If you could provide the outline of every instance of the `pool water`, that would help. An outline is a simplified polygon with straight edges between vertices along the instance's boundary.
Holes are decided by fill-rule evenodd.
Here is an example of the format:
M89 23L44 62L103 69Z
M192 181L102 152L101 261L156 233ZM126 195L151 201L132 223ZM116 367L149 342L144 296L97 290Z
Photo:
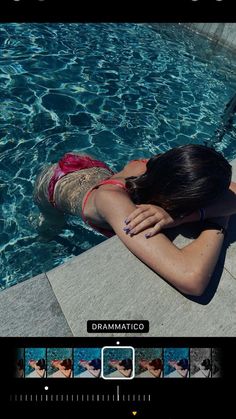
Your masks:
M105 240L103 236L93 230L75 217L69 218L69 228L50 242L42 241L37 233L34 221L39 211L32 201L33 185L37 174L46 163L55 162L66 152L73 150L87 152L108 163L114 171L119 171L126 162L134 158L146 157L182 144L214 142L214 133L221 120L222 110L235 92L236 84L236 62L232 54L219 48L205 39L194 34L178 24L159 24L154 28L148 24L122 23L72 24L66 23L44 24L24 23L0 24L0 233L0 288L5 288L38 274L49 270ZM228 159L236 156L236 133L233 128L216 146Z

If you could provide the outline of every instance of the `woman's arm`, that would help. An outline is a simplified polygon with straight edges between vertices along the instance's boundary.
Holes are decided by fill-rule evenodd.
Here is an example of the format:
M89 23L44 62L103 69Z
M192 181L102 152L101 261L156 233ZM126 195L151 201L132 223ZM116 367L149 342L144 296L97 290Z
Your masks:
M187 377L188 373L188 372L187 368L186 370L176 368L176 370L179 374L180 376L184 378Z
M100 371L102 370L98 369L96 370L92 365L91 367L88 363L86 367L85 365L85 367L93 376L97 378L98 377L100 376Z
M202 373L207 379L210 375L210 369L206 370L201 370Z
M45 374L45 369L41 370L38 366L38 368L35 368L38 374L41 378L43 378Z
M148 368L149 372L154 376L157 378L159 378L161 375L162 370L160 369L157 370L152 367L153 368Z
M151 235L155 235L165 228L171 228L182 224L196 222L200 220L200 212L197 210L190 214L182 218L174 219L162 208L151 204L143 204L135 206L137 207L129 214L125 223L127 227L134 235L148 227L152 227ZM236 183L232 182L228 191L219 199L218 199L212 204L204 208L205 212L205 219L209 219L214 217L229 216L236 213Z
M116 369L120 372L120 373L126 377L130 377L132 370L130 369L124 369L124 367L120 367Z
M133 253L142 261L180 291L186 294L198 296L203 293L210 280L220 253L224 239L224 235L215 230L206 230L201 233L197 239L182 249L178 248L162 233L146 239L144 235L151 229L147 229L131 237L123 231L124 221L129 214L135 209L135 206L128 196L125 191L121 190L116 187L109 185L109 190L100 187L96 192L95 201L96 208L98 212L111 226L115 232L122 241L129 249Z
M62 373L66 378L70 378L71 374L71 369L66 370L64 367L59 364L57 367Z

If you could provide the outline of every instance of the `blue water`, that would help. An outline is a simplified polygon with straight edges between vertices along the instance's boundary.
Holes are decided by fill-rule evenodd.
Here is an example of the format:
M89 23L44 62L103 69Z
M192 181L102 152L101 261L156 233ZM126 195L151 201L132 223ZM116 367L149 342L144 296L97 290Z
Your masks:
M25 376L26 376L35 370L29 365L29 362L31 359L37 362L40 359L45 359L46 362L46 348L26 348L25 351Z
M135 375L139 375L141 372L145 371L139 364L139 362L143 359L144 359L150 362L155 359L160 358L162 361L162 348L135 348Z
M32 193L35 177L45 163L55 162L66 152L73 150L87 152L108 163L117 172L130 159L149 156L181 144L208 142L219 123L225 105L236 91L236 62L234 56L218 48L202 37L198 37L177 24L159 24L155 31L151 25L130 23L59 24L0 24L0 228L0 287L5 288L58 265L98 243L106 239L76 218L70 218L70 227L54 240L46 243L41 241L36 232L34 221L39 209L32 203ZM236 134L234 129L217 147L229 158L236 157Z
M178 361L181 359L185 358L189 360L189 348L164 348L164 376L168 375L169 374L174 371L176 370L168 364L168 361Z
M111 367L108 363L109 361L114 360L122 361L124 359L133 359L133 351L130 349L115 348L113 349L104 349L103 354L103 375L106 376L115 371L116 371L116 369Z
M56 360L73 359L73 350L70 348L48 348L47 351L47 375L48 377L55 372L59 370L57 369L52 367L51 363L54 359Z
M97 358L101 359L101 349L97 348L75 348L74 351L74 376L78 375L87 370L79 364L79 360L83 360L90 361Z

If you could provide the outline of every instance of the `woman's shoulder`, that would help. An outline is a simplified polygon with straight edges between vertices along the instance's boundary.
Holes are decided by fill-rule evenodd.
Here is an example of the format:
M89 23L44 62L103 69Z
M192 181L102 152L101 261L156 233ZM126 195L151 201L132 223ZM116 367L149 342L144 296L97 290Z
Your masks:
M146 172L146 165L149 159L136 159L128 162L124 167L122 171L123 176L125 177L134 176L138 176Z

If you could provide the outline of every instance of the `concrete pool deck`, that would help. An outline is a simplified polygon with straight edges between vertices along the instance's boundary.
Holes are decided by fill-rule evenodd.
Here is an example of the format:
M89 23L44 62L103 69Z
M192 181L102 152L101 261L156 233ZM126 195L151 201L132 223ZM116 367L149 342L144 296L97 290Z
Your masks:
M208 288L202 297L190 298L179 293L133 255L116 236L109 239L78 256L73 258L68 262L22 283L16 285L0 293L0 313L1 317L0 336L20 336L25 337L32 336L69 336L92 337L98 334L87 334L87 320L150 320L150 334L137 334L136 336L171 337L214 336L236 336L236 215L230 218L229 232L227 237L213 276ZM178 246L182 247L191 241L198 232L197 225L187 225L169 230L168 235ZM236 159L231 163L233 167L233 180L236 181ZM98 336L117 336L116 334L105 333ZM134 336L127 333L118 336Z

